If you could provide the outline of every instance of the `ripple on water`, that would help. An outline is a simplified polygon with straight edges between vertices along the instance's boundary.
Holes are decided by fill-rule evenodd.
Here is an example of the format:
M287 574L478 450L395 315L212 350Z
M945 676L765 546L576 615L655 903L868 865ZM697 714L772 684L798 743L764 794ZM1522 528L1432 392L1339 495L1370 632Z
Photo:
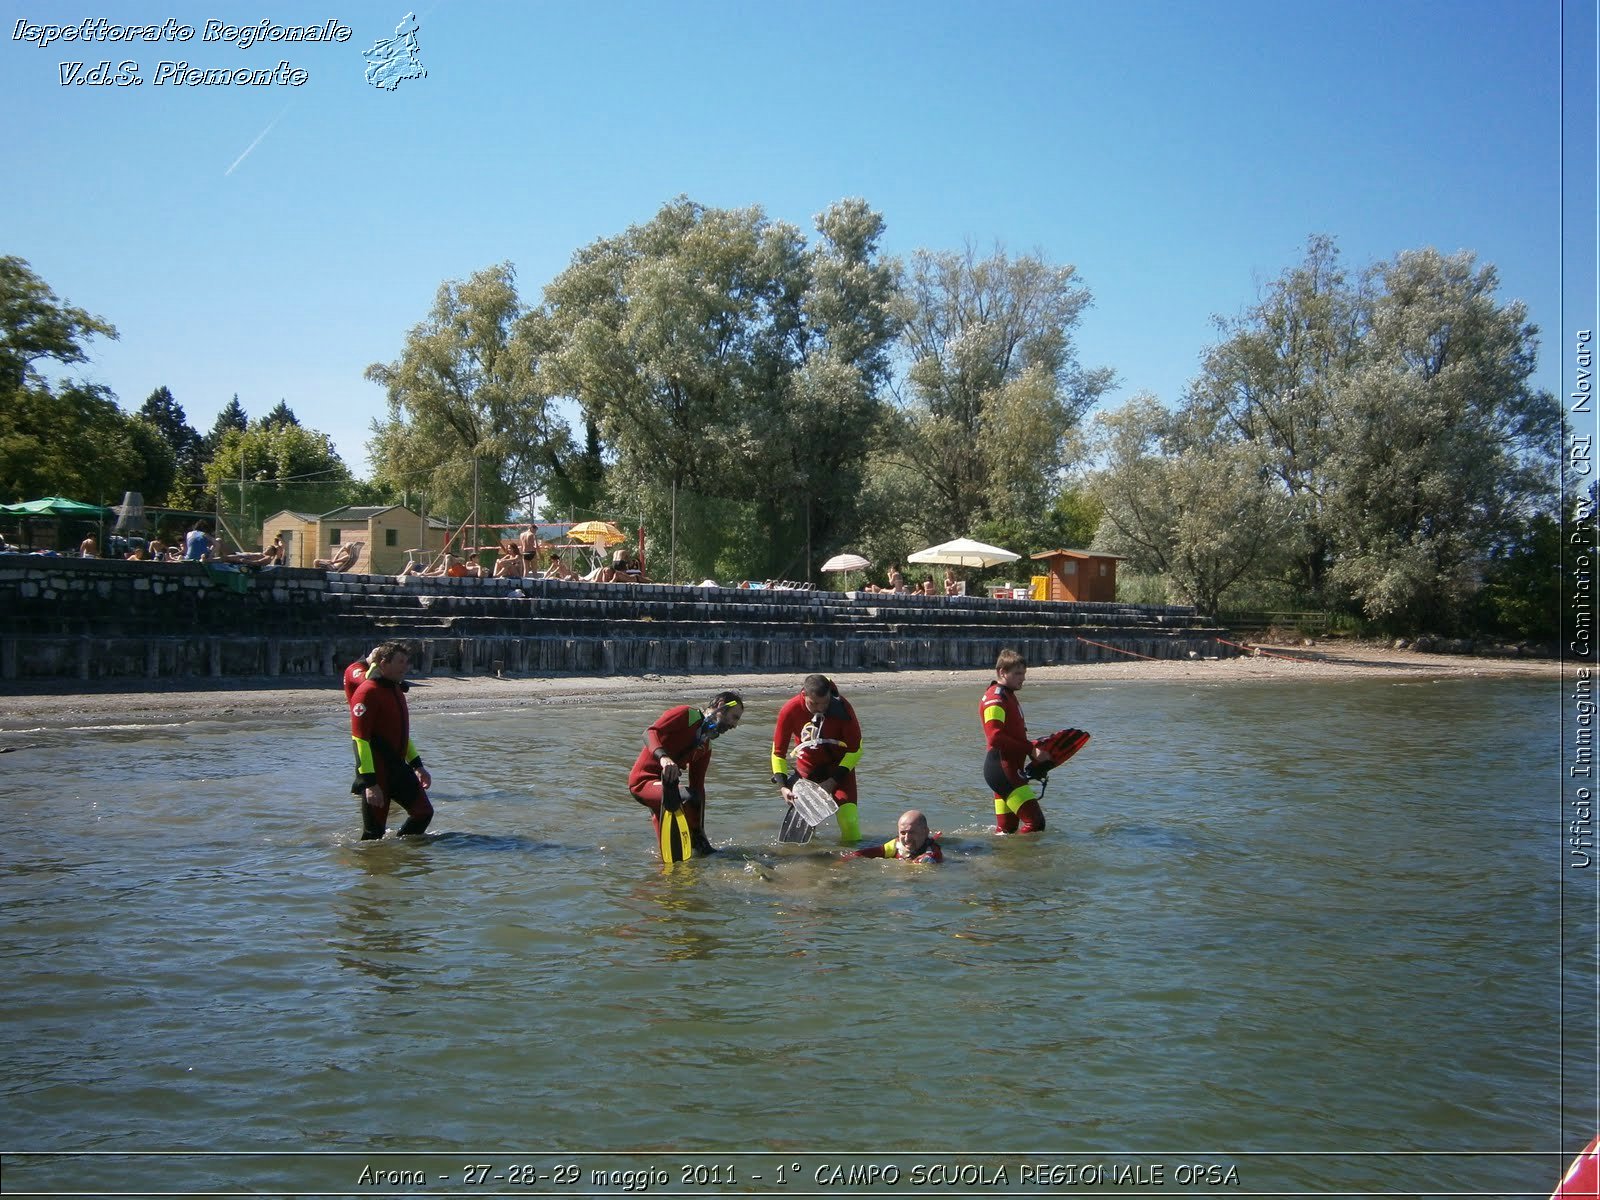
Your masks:
M581 740L503 710L446 723L415 705L439 814L428 837L362 844L337 724L320 716L261 728L225 720L59 741L49 771L8 775L15 832L0 868L10 1045L0 1082L6 1143L38 1149L219 1145L327 1149L559 1146L587 1149L945 1145L1081 1150L1151 1146L1303 1147L1308 1131L1353 1148L1543 1145L1556 1065L1550 1041L1558 897L1529 836L1550 781L1503 747L1536 745L1551 699L1533 683L1495 681L1442 689L1350 684L1197 687L1030 685L1023 698L1034 726L1080 725L1096 736L1045 793L1050 827L1040 839L993 836L970 687L864 696L863 823L870 838L888 837L899 809L916 803L945 834L944 867L842 860L827 829L808 847L778 847L759 711L717 750L708 827L724 854L667 871L651 861L648 819L622 787L649 706L585 707ZM310 1165L253 1166L269 1190L332 1190ZM211 1186L215 1169L198 1163L161 1186ZM1380 1171L1389 1190L1426 1190L1403 1164ZM34 1162L18 1178L41 1186L68 1178ZM1515 1191L1491 1169L1462 1184ZM120 1164L115 1186L155 1188ZM1297 1181L1283 1168L1266 1189Z

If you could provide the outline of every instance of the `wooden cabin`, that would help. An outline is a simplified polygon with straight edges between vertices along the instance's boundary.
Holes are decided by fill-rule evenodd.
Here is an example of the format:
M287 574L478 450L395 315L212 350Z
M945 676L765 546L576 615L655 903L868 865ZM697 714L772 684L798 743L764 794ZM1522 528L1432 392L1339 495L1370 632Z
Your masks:
M350 570L355 573L399 574L408 562L408 549L419 549L419 559L435 555L442 549L449 527L442 519L423 516L403 506L348 506L319 515L284 510L271 516L263 523L263 540L269 544L278 533L284 537L287 566L311 568L316 559L335 559L342 545L361 541L362 548Z
M1032 559L1045 565L1046 594L1039 598L1058 601L1114 602L1116 598L1116 566L1123 556L1072 549L1058 549L1031 555Z

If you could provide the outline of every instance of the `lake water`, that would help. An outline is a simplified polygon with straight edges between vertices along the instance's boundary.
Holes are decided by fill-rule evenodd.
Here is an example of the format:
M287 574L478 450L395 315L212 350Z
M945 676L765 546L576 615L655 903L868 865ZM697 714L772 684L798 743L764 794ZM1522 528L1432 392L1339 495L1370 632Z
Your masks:
M412 693L415 734L437 782L429 837L360 844L340 695L309 693L303 719L5 735L0 768L10 826L0 857L5 1013L0 1126L5 1192L538 1195L906 1192L1549 1194L1563 1147L1593 1115L1562 1110L1558 683L1493 680L1032 684L1020 695L1033 730L1081 725L1095 740L1050 782L1044 836L996 838L980 776L979 677L915 690L851 695L866 731L862 831L881 842L913 802L945 833L945 866L839 860L827 831L807 847L780 846L765 754L780 696L752 696L744 727L719 742L710 780L713 858L663 869L624 778L658 701L536 706L520 712L430 713L425 684Z

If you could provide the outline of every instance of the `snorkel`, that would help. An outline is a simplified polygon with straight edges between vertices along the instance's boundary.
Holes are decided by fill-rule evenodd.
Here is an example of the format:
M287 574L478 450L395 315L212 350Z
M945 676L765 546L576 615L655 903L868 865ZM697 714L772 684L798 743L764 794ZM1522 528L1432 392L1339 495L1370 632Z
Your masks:
M701 727L706 738L714 738L720 735L722 728L722 718L728 711L742 706L742 699L737 692L725 691L717 694L705 711Z

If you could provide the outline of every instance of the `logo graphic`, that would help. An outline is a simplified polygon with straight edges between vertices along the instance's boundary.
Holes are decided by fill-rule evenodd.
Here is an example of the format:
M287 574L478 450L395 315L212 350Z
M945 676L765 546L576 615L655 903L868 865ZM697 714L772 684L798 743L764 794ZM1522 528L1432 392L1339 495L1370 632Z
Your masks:
M367 710L365 703L359 703L353 706L352 711L353 715L357 717L364 716Z
M366 81L373 86L392 91L404 80L426 77L427 72L420 62L420 48L416 35L420 27L414 13L408 12L396 27L394 38L379 38L369 50L363 51L363 56L369 61L364 73Z

